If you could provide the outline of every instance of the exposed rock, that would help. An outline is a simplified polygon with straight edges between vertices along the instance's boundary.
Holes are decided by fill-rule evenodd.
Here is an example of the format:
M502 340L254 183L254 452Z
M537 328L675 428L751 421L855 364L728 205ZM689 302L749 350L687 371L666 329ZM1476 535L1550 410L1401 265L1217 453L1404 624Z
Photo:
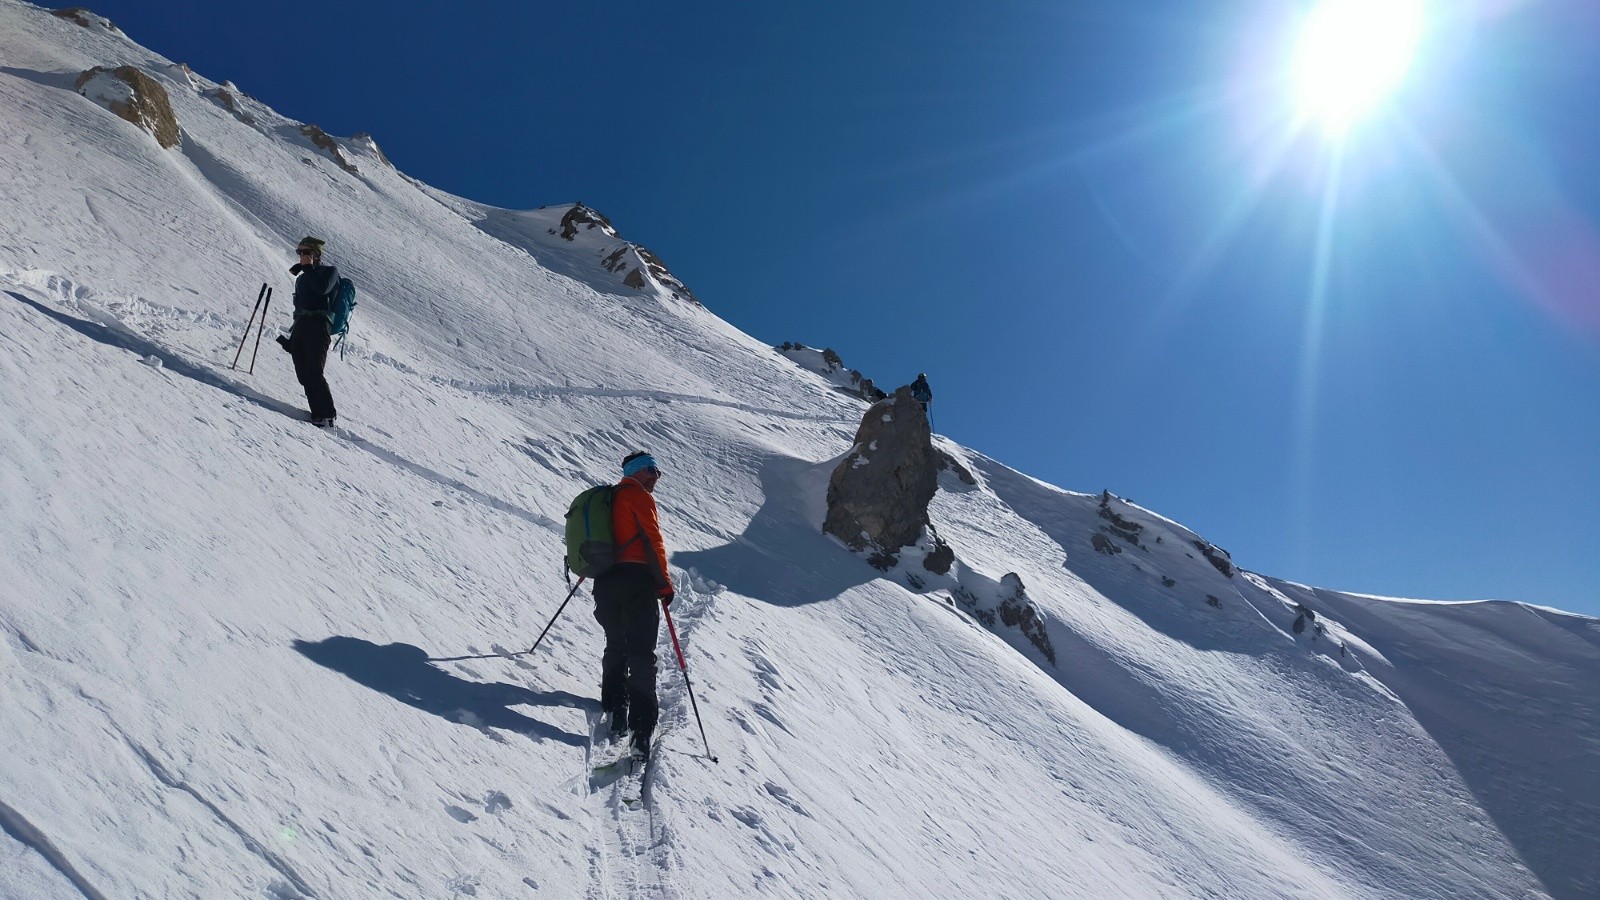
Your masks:
M116 34L123 33L110 20L96 14L84 7L72 7L63 9L51 11L52 15L72 22L86 28L101 28Z
M624 273L623 284L640 291L653 283L675 298L688 301L696 306L703 306L686 285L672 273L658 256L643 246L624 241L621 246L602 258L602 264L609 272ZM621 239L609 218L577 201L562 217L557 228L550 229L550 233L555 234L568 241L575 241L581 231L601 230L607 237Z
M351 174L359 174L359 170L346 156L336 140L315 124L301 126L300 133L309 138L314 145L328 152L343 170Z
M684 283L671 273L664 263L656 254L644 247L636 244L632 245L643 261L651 276L677 298L686 300L696 306L704 307Z
M888 395L874 385L871 379L865 377L857 370L847 368L839 354L831 348L825 348L819 351L798 342L786 342L774 348L802 368L816 373L828 380L841 392L873 402L886 399Z
M363 144L378 157L381 162L389 168L394 169L395 167L380 148L372 134L365 132L360 132L352 136L351 140Z
M578 202L561 218L559 235L566 240L571 241L575 239L580 227L587 229L602 228L608 235L616 237L617 233L607 217L595 210L589 208Z
M1170 588L1176 586L1176 581L1170 577L1164 576L1162 578L1162 582L1164 586Z
M1194 545L1217 570L1229 578L1234 576L1235 568L1231 562L1231 556L1224 550L1202 540L1195 540Z
M932 446L929 424L920 403L911 398L909 390L902 388L891 398L869 407L855 437L855 445L831 474L827 496L828 512L822 529L858 552L871 551L875 557L892 566L900 548L919 542L929 525L928 507L937 490L937 474L941 464Z
M923 565L926 570L941 575L948 575L955 560L954 550L934 533L935 547L923 560Z
M1100 501L1099 516L1111 523L1105 528L1108 532L1120 538L1134 546L1144 549L1138 538L1143 529L1143 525L1124 518L1112 509L1110 504L1113 498L1108 491L1103 491Z
M953 456L943 451L937 451L942 461L941 469L953 471L962 482L970 486L977 486L976 476Z
M1206 598L1208 605L1215 607L1220 608L1222 604L1220 599L1207 593Z
M247 125L254 125L257 119L245 110L241 102L235 94L226 88L219 87L211 95L234 115L236 119Z
M198 90L202 87L200 80L186 63L178 63L163 67L162 71L174 81L179 82L192 90Z
M1106 538L1104 534L1096 531L1091 537L1091 544L1096 551L1109 555L1115 555L1122 552L1122 548Z
M1043 618L1026 594L1025 588L1019 576L1014 573L1009 573L1001 578L1001 585L1010 591L1001 601L998 607L999 619L1006 625L1018 628L1052 665L1056 664L1056 656Z
M97 66L81 74L74 85L79 93L154 136L161 147L169 149L179 146L181 138L180 129L165 89L147 74L132 66L122 66L112 70Z

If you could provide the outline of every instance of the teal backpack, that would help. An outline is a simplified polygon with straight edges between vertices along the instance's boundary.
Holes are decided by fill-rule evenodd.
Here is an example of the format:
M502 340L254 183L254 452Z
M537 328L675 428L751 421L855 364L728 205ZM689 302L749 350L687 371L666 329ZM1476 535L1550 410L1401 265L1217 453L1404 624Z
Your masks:
M344 357L343 343L349 329L349 321L354 308L357 304L353 282L348 278L340 277L329 301L328 315L330 320L330 335L338 337L334 346L340 350L340 358Z

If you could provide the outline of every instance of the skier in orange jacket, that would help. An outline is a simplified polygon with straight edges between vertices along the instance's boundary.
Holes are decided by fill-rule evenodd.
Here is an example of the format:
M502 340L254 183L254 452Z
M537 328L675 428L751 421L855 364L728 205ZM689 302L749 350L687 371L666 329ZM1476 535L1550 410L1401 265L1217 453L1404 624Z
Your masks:
M657 662L655 648L661 613L656 604L669 605L675 595L652 493L661 473L652 455L638 451L623 459L623 474L613 497L613 537L618 549L617 563L594 579L595 617L605 632L606 644L602 659L601 704L614 737L631 731L632 752L636 758L648 758L652 734L660 714L656 690Z

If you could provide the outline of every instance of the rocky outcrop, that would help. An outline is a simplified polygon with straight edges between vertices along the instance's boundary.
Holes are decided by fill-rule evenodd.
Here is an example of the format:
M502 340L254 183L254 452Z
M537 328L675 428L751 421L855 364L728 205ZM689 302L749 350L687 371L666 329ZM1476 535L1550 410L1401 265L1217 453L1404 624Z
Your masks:
M827 494L827 512L823 529L910 590L926 595L948 590L948 604L965 611L989 629L1016 629L1053 666L1057 660L1044 613L1028 596L1022 580L1015 572L1004 575L998 582L967 565L941 537L929 518L929 505L937 493L939 473L949 465L972 477L955 459L934 449L927 414L907 385L868 409L855 436L854 445L832 471ZM1095 538L1113 544L1102 534Z
M108 69L97 66L81 74L74 83L77 92L139 128L151 134L165 150L180 146L181 132L166 91L159 83L137 68L130 66Z
M94 29L99 28L119 35L123 33L110 20L96 14L84 7L72 7L51 11L52 15L72 22L86 28Z
M211 93L212 97L231 113L239 121L247 125L254 125L257 120L244 107L238 96L231 91L224 87L220 87Z
M360 132L352 136L351 141L364 145L370 151L375 154L384 165L391 169L396 168L379 146L372 134L365 132Z
M976 487L978 483L976 478L971 471L952 455L943 451L937 451L942 461L942 468L952 472L965 485Z
M823 377L830 382L841 392L873 402L885 399L889 396L858 370L847 368L839 354L831 348L816 349L808 347L801 342L786 342L774 348L796 364Z
M1145 549L1140 540L1140 536L1145 526L1121 516L1112 506L1113 495L1104 490L1101 496L1098 516L1108 523L1101 526L1101 530L1118 538L1137 548Z
M653 252L642 246L635 244L633 246L654 280L665 288L676 298L685 300L696 306L704 307L684 283L671 273L662 260Z
M857 552L869 552L875 566L885 570L896 564L900 549L918 543L929 526L928 506L937 491L937 478L942 462L932 447L931 433L925 412L903 387L892 397L869 407L856 434L854 446L833 471L827 493L827 515L822 529ZM935 550L928 558L942 558L941 543L935 536Z
M1001 586L1007 593L1002 597L997 610L1000 620L1005 625L1018 628L1053 666L1056 662L1056 655L1043 618L1037 608L1027 596L1025 587L1017 574L1009 573L1001 578Z
M339 166L349 174L359 174L358 168L349 160L336 140L315 124L308 124L300 127L300 133L309 139L315 146L328 152Z
M1231 561L1231 556L1224 550L1203 540L1196 540L1192 543L1218 571L1227 577L1232 578L1235 573L1235 568Z
M696 306L703 306L686 285L672 273L658 256L643 246L622 240L621 244L602 256L601 265L608 271L621 275L623 284L638 291L654 285L674 298L686 301ZM577 201L562 217L557 226L548 231L570 242L575 241L581 232L599 230L606 237L621 240L620 236L608 218L599 212Z
M568 241L574 241L580 229L589 230L600 228L609 236L618 237L617 232L607 217L595 210L589 208L578 202L564 214L559 224L559 236Z
M176 63L162 68L162 72L172 80L186 86L192 90L201 90L201 80L186 63Z

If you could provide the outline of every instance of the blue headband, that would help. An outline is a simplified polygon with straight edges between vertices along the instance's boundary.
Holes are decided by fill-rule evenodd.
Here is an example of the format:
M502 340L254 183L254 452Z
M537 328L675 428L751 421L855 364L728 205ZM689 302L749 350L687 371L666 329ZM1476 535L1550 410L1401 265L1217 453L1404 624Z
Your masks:
M647 453L629 460L623 464L623 476L630 476L634 475L645 469L654 468L658 468L657 464L654 458Z

